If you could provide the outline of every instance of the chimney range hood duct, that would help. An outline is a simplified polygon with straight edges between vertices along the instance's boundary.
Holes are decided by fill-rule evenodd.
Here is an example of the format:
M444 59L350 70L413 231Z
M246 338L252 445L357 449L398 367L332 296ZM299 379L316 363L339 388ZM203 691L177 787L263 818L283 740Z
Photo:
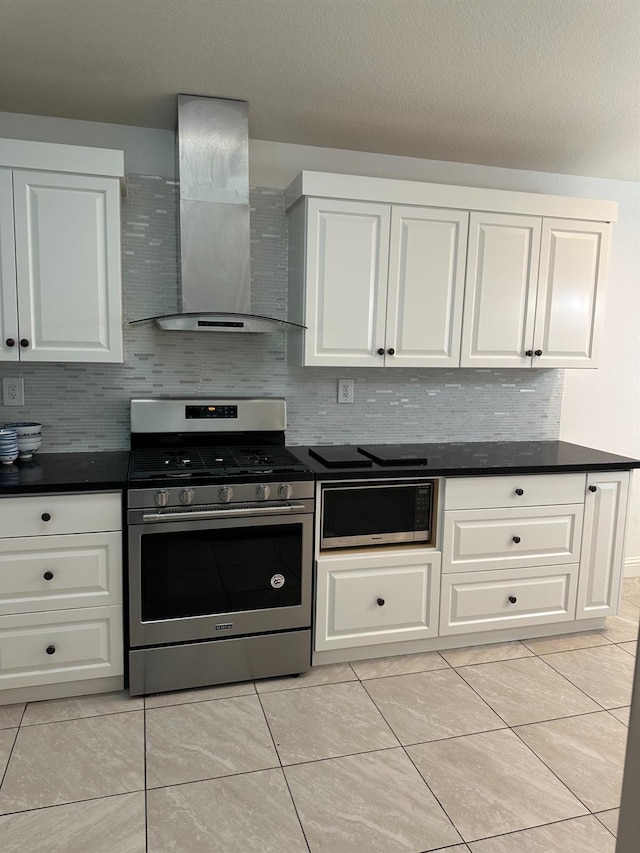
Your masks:
M244 101L195 96L179 95L177 147L180 196L181 295L181 313L150 318L162 329L175 331L272 332L282 328L301 327L283 320L251 314L250 299L250 229L248 163L248 104Z

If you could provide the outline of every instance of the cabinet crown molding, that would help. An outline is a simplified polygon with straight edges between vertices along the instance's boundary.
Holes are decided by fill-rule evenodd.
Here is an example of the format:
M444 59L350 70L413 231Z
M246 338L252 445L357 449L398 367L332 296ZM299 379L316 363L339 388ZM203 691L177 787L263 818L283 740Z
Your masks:
M106 149L55 143L49 143L27 140L0 138L0 167L15 169L50 171L118 178L124 190L124 152L116 149Z
M508 212L516 214L610 222L616 222L618 207L616 202L573 197L557 196L531 192L512 191L394 179L309 171L302 171L285 191L285 205L287 210L304 197L341 199L481 211Z

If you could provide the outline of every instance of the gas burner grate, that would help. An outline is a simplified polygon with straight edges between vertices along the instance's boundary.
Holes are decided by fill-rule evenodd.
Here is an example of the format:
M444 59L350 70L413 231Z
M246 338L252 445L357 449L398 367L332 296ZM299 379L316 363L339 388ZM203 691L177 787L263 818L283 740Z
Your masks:
M268 446L228 447L223 446L170 448L142 448L133 451L129 477L134 480L168 478L202 478L208 476L220 476L238 474L279 472L284 473L299 471L303 468L302 463L281 445Z

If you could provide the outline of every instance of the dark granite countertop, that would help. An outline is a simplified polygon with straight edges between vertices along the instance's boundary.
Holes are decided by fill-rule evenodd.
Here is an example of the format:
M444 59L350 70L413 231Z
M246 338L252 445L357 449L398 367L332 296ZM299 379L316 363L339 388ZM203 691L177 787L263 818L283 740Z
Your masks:
M17 461L11 465L0 465L0 495L13 495L46 492L68 492L123 489L126 487L129 455L128 451L104 452L36 453L31 460Z
M561 441L524 441L520 442L474 442L424 443L427 465L412 464L395 467L382 466L374 462L370 467L328 468L310 455L308 447L289 447L313 471L318 479L381 478L404 476L456 476L540 473L556 473L578 471L627 470L640 467L640 460Z

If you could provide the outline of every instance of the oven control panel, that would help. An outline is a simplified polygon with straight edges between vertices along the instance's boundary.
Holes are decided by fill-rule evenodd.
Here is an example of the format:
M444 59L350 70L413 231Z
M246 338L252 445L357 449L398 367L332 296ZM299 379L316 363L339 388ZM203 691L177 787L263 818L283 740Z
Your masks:
M205 505L236 504L262 502L266 502L270 505L280 502L310 499L314 497L314 481L298 481L296 482L276 482L267 485L259 482L228 485L191 485L187 488L183 485L174 487L130 489L128 493L128 509L163 508L194 508Z
M208 404L206 405L185 405L185 419L189 420L198 419L238 419L238 405L224 405Z

